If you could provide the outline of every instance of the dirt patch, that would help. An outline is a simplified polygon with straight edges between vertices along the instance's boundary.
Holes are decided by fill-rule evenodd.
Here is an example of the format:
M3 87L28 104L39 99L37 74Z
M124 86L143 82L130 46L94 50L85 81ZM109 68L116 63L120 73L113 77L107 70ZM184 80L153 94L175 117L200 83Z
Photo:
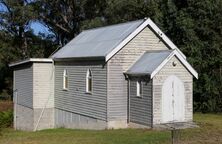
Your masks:
M0 101L0 112L9 110L13 109L13 102L11 101Z

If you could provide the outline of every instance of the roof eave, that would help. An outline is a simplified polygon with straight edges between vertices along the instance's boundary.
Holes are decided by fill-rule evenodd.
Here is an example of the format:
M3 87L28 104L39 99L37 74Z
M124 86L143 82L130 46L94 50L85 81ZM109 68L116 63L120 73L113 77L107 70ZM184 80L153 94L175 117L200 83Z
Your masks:
M9 64L9 67L13 67L24 64L32 62L38 62L47 63L51 63L54 61L52 59L48 58L28 58L30 59L26 59L21 61L14 62Z
M126 72L123 74L127 75L132 76L150 76L150 73L135 73Z
M53 58L54 61L73 61L74 60L79 61L90 60L94 60L105 61L105 57L103 56L91 56L89 57L75 57L61 58Z

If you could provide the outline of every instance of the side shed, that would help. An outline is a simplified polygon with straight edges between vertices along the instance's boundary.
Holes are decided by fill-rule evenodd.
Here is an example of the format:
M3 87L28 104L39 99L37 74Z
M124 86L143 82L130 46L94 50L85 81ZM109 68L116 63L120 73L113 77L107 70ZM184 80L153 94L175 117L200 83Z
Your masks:
M193 113L192 108L193 93L192 95L193 76L199 78L196 72L182 56L175 50L166 50L164 51L148 51L143 54L129 69L125 74L128 80L129 84L129 94L128 98L129 102L128 107L128 119L130 123L134 123L144 125L148 127L155 127L155 125L168 123L181 122L187 122L192 121L192 117Z
M40 59L32 58L26 60L10 64L9 66L13 68L13 82L14 112L14 128L20 130L27 130L31 131L54 127L54 72L53 68L52 59Z

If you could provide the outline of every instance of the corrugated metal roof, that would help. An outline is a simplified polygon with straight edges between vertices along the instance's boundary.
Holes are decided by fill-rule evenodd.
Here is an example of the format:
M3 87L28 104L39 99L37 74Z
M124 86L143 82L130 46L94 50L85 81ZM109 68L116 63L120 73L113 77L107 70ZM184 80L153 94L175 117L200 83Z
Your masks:
M120 43L130 34L138 28L144 21L145 20L137 20L139 21L128 22L126 23L109 26L98 28L87 30L82 32L76 37L52 56L52 58L78 58L83 57L81 58L88 57L104 57L108 54Z
M151 75L154 70L169 56L170 56L173 51L171 50L167 50L165 51L148 51L143 54L133 65L126 73L127 74L136 74L141 75L146 74Z

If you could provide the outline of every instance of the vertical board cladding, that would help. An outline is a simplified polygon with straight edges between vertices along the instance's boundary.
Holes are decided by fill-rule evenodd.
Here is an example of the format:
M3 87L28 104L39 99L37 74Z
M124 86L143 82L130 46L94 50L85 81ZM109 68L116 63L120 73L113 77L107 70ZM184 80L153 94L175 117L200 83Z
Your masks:
M104 62L96 61L87 62L81 61L83 62L56 62L55 65L55 107L62 110L67 111L78 114L106 121L107 117L107 67ZM86 93L86 75L89 68L92 73L92 93ZM63 89L63 72L66 68L68 75L68 89L66 90Z
M109 121L122 120L127 120L127 82L124 77L123 73L127 71L129 67L133 65L136 60L146 51L151 50L168 50L168 49L164 43L147 27L143 30L124 47L115 55L108 61L108 75L109 73L108 80L108 119Z
M54 71L53 67L54 67L52 63L33 63L33 108L53 108L54 106Z
M185 121L192 121L193 117L193 92L192 94L193 89L192 85L193 83L193 78L192 74L188 71L178 59L174 55L169 61L154 77L153 80L153 120L154 124L159 124L161 123L162 115L162 110L161 106L162 100L162 87L164 82L167 78L169 76L174 75L178 77L184 83L185 91ZM172 62L176 62L178 64L175 66L173 66Z
M33 107L33 66L30 62L30 64L23 65L14 69L14 94L17 93L17 103L20 105L31 108Z
M62 127L67 128L84 129L89 129L100 130L105 129L107 128L107 124L106 121L100 120L99 120L95 118L90 117L75 113L69 112L71 111L66 111L59 109L55 109L55 127L58 128Z
M130 106L129 115L129 121L135 123L144 125L148 126L152 126L152 82L151 80L147 81L142 81L142 94L139 98L137 95L137 87L136 85L137 81L135 80L131 80L130 83L130 99L129 108Z

